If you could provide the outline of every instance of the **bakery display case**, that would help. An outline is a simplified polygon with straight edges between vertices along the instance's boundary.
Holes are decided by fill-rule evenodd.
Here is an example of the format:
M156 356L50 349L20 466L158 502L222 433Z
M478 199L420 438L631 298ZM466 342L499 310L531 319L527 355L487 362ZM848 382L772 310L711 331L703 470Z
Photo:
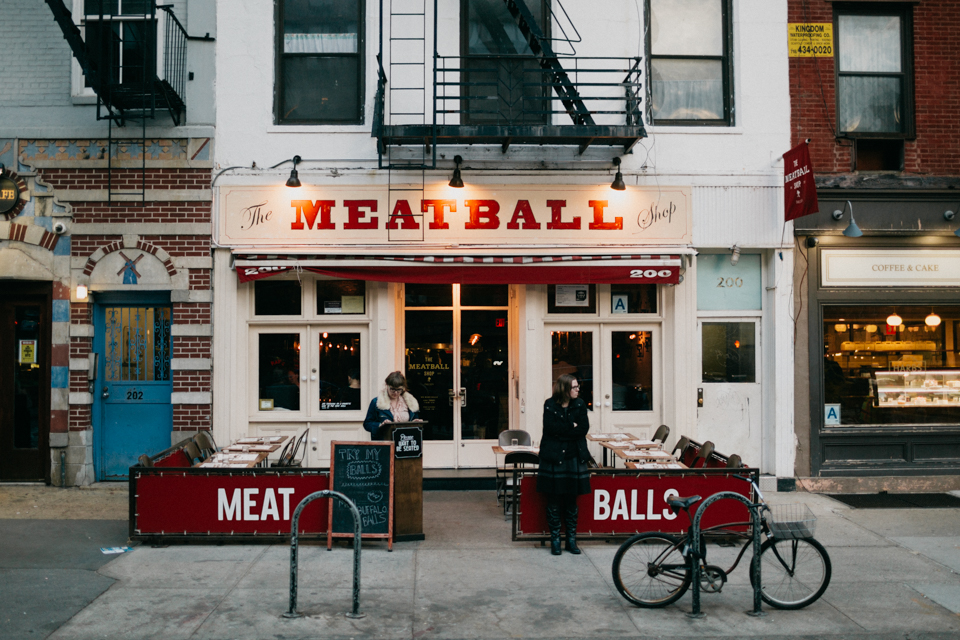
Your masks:
M876 371L877 406L885 408L899 408L945 406L960 407L960 370L910 370L905 371Z

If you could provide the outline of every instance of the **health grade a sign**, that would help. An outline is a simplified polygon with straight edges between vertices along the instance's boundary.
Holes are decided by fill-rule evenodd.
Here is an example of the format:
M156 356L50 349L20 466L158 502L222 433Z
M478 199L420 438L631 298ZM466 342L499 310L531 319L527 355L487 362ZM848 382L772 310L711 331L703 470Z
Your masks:
M528 245L541 244L599 245L610 244L687 244L691 243L690 188L656 189L629 188L617 192L606 186L532 185L471 185L458 190L439 183L419 191L390 192L384 187L362 186L304 187L293 189L285 187L223 186L220 201L219 242L225 246L259 246L413 244Z

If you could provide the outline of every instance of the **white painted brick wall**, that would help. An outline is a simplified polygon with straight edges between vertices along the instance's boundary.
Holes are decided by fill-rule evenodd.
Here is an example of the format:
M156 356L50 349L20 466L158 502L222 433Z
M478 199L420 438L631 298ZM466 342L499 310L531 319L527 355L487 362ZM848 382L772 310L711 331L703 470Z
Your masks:
M46 2L34 0L1 0L0 5L0 25L4 25L4 35L0 40L0 87L0 106L30 107L35 106L68 106L72 104L70 94L71 52Z

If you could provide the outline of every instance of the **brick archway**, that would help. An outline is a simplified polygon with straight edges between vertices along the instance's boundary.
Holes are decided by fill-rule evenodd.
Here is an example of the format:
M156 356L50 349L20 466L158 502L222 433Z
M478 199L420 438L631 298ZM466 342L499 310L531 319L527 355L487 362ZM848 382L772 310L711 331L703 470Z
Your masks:
M83 270L83 275L88 278L92 273L98 262L107 255L123 249L128 248L122 240L116 240L98 249L89 256ZM168 274L171 278L177 274L177 270L174 266L171 257L167 252L153 244L138 238L135 247L158 258L163 264Z

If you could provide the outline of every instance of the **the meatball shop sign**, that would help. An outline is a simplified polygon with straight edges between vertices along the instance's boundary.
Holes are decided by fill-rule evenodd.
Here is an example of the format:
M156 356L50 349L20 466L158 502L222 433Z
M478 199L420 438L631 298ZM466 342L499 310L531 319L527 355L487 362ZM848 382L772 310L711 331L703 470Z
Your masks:
M645 189L635 187L616 192L607 186L548 185L468 186L460 190L434 184L422 190L388 192L385 187L359 186L302 187L298 189L239 186L224 186L220 200L220 242L224 245L370 244L423 243L490 245L570 244L578 246L612 244L687 244L691 241L690 188Z

